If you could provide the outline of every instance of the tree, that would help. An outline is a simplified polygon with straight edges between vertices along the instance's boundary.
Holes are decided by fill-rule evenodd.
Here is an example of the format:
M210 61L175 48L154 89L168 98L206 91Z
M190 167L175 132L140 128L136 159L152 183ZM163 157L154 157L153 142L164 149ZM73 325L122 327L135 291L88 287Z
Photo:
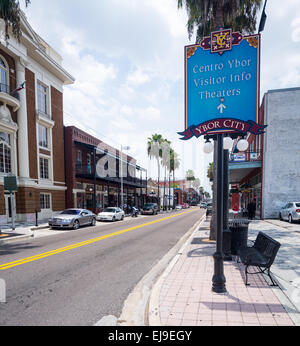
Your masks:
M20 14L21 16L20 2L17 0L0 0L0 18L4 19L5 31L5 39L6 41L10 38L9 33L9 27L13 28L12 29L13 36L19 40L20 40L21 35ZM29 4L31 0L24 0L26 8Z
M192 182L192 188L194 188L198 193L201 183L199 178L195 178Z
M177 188L178 188L178 184L175 184L175 172L180 166L180 159L178 154L173 150L171 151L170 168L170 172L173 172L173 206L175 209L175 196L174 189Z
M207 169L207 176L211 182L212 180L213 182L214 174L214 163L212 163L214 162L210 163L208 168Z
M256 28L257 17L257 13L261 6L263 0L185 0L177 0L178 8L185 6L188 16L187 28L190 39L194 32L195 28L197 29L197 34L196 43L199 43L204 36L209 36L211 32L220 28L231 28L235 31L238 31L244 34L254 32Z
M162 157L162 150L161 145L164 139L163 139L162 135L158 134L155 134L148 138L147 149L148 155L150 159L155 158L157 163L158 173L158 194L160 194L160 160ZM160 196L158 196L158 202L160 208Z
M165 138L162 142L162 158L161 163L165 170L164 179L163 201L163 207L164 211L166 208L165 204L166 186L167 171L168 169L169 175L169 182L170 180L170 167L171 153L172 149L171 146L171 142L166 139Z
M197 29L196 44L199 43L204 36L209 36L211 32L223 28L231 28L244 34L251 34L256 30L257 13L262 4L262 0L177 0L178 9L185 6L188 16L187 28L189 37L190 40L195 28ZM215 240L216 228L215 216L216 214L216 183L213 186L213 205L211 223L211 233L210 238ZM215 140L214 147L214 162L216 162L217 152L217 144ZM216 170L216 165L214 165L214 170Z
M208 199L210 198L210 193L206 192L204 192L204 194L207 200Z

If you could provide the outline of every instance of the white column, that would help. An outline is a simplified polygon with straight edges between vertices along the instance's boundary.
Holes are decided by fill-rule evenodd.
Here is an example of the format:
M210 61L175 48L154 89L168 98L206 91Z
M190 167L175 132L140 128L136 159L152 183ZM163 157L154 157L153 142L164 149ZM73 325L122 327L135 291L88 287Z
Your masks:
M28 136L28 131L27 112L26 89L19 91L20 101L21 106L18 112L18 124L19 128L18 133L18 144L19 156L18 154L19 162L19 172L20 178L29 178L29 159ZM25 80L25 62L21 59L17 59L16 64L17 86L21 85Z

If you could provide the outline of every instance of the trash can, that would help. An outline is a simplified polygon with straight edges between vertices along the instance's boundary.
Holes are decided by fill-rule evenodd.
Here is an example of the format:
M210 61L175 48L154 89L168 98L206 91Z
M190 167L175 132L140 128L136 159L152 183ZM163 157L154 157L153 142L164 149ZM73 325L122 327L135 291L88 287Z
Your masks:
M242 219L237 219L233 220L230 220L228 224L229 228L231 231L231 254L235 256L237 255L237 250L242 247L247 247L248 239L248 227L250 222L248 220Z

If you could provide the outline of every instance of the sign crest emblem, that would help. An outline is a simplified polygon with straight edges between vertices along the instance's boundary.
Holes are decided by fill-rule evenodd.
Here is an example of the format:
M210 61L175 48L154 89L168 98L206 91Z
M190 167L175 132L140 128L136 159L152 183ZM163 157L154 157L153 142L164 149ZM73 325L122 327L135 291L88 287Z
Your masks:
M225 30L217 31L211 33L211 52L214 53L221 53L225 51L233 49L232 48L232 33L231 29L227 29Z

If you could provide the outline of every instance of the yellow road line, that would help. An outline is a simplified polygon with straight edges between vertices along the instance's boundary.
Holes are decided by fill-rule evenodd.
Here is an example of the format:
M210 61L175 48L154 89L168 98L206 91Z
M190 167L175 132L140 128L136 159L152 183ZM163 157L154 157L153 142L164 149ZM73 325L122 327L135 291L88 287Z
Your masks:
M19 266L26 263L31 262L47 257L57 254L75 249L84 246L101 241L102 240L106 239L125 233L151 225L170 219L176 217L183 215L187 213L197 211L195 210L191 210L157 220L153 221L126 229L122 230L106 235L74 244L54 250L40 254L25 258L8 263L0 265L0 270L6 270L13 267Z

